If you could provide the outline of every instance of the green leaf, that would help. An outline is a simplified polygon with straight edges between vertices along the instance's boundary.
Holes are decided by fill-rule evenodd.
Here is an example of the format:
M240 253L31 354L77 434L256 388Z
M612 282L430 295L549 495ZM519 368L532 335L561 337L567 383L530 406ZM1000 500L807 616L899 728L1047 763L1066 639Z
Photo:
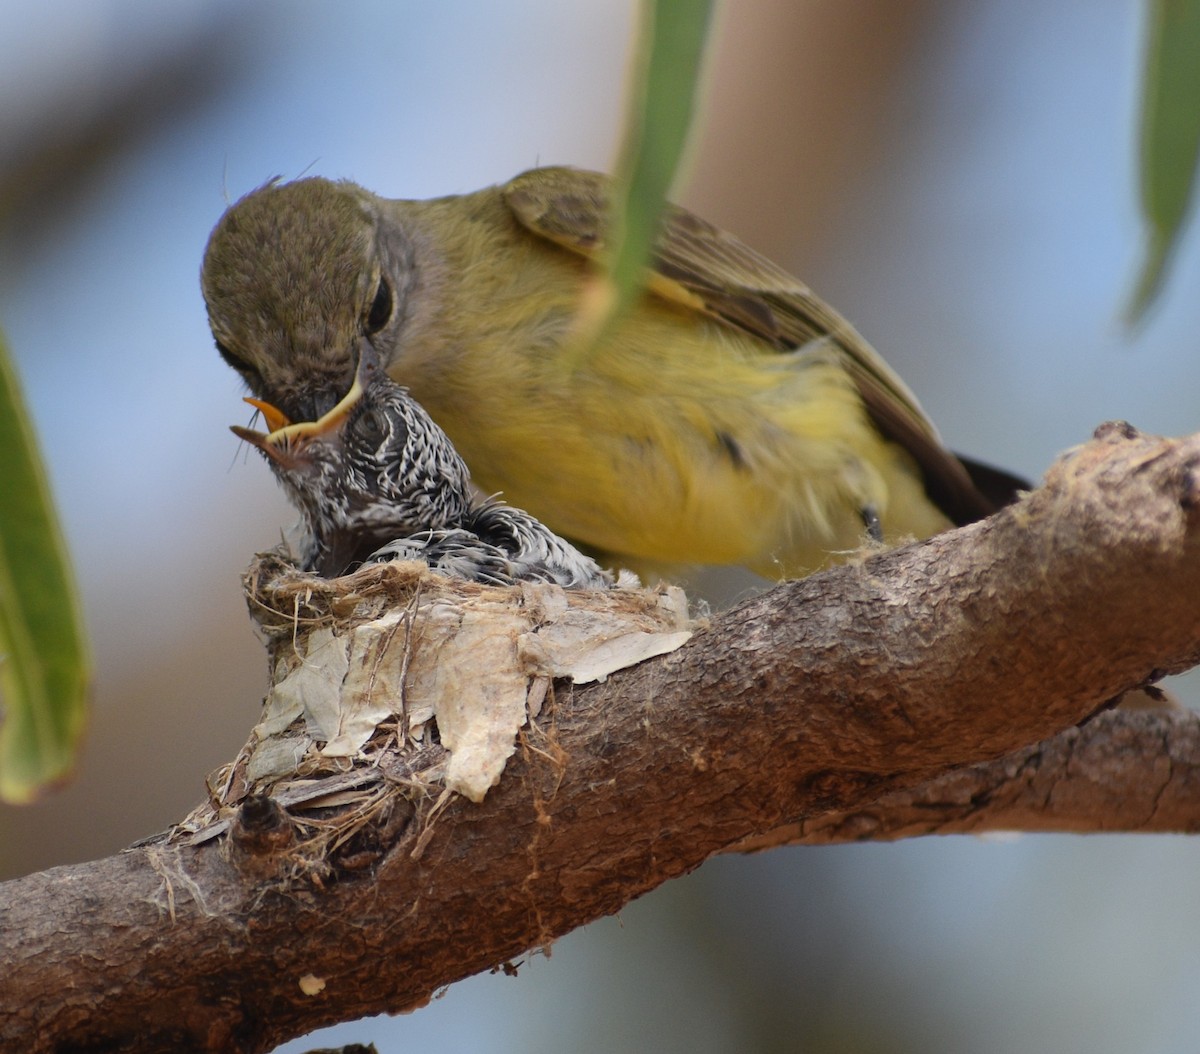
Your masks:
M30 801L49 784L66 776L73 765L78 740L85 722L90 663L76 591L37 446L5 344L0 340L0 559L0 700L4 711L0 727L0 799L16 804Z
M642 292L666 200L682 158L693 118L713 0L644 0L641 26L632 71L623 142L616 175L605 274L585 303L582 332L588 335L580 342L576 360L582 359L609 335L614 325Z
M1147 227L1146 255L1129 311L1132 322L1141 319L1158 294L1191 202L1200 145L1200 0L1151 0L1149 7L1149 28L1143 88L1141 127L1141 207Z
M618 176L610 274L614 287L617 313L629 304L641 291L645 268L650 259L664 206L684 152L694 113L706 37L711 19L712 0L646 0L634 70L633 85Z

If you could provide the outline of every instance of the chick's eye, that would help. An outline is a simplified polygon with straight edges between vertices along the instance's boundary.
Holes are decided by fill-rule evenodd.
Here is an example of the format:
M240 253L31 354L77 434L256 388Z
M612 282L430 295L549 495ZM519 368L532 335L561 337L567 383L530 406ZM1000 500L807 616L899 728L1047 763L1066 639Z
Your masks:
M365 444L377 448L385 438L387 431L386 422L383 414L375 410L368 409L358 415L351 424L355 436Z
M381 278L373 301L367 314L365 322L365 331L368 336L376 333L386 325L390 319L393 311L393 300L391 291L386 279Z

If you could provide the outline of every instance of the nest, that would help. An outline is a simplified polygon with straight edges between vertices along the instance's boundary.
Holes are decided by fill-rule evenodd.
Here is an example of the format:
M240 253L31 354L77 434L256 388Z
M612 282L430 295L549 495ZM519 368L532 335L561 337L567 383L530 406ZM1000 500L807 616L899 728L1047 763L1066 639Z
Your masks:
M236 759L208 777L209 799L168 833L172 842L196 845L226 833L245 804L268 801L287 815L296 862L316 876L336 852L343 865L362 850L361 832L394 816L410 816L415 802L432 803L431 817L456 793L479 803L500 778L523 725L537 718L556 677L584 683L680 646L690 635L686 599L679 588L570 590L546 582L493 587L436 574L420 563L396 562L368 566L332 581L299 571L277 552L258 555L243 579L249 609L267 642L272 680L261 716Z

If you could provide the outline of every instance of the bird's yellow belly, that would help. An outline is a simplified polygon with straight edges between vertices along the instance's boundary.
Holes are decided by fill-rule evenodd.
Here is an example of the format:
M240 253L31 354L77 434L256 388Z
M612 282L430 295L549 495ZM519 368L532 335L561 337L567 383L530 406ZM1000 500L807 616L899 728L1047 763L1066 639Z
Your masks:
M859 548L866 537L861 510L872 505L892 537L929 534L946 524L923 497L908 459L876 433L840 365L818 352L781 353L673 309L641 309L613 340L569 371L561 354L528 353L517 370L511 357L477 347L455 373L456 385L412 390L452 438L481 488L533 513L554 530L602 550L644 561L691 564L744 564L772 577L814 570L838 553ZM895 511L912 504L914 513L888 517L889 503ZM490 376L489 361L505 366Z

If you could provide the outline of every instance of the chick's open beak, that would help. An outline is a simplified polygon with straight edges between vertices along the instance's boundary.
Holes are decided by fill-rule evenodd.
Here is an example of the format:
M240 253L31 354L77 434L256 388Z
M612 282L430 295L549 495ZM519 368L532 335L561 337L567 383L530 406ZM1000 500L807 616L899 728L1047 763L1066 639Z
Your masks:
M242 400L262 412L269 433L277 431L290 424L290 420L283 412L264 400L251 397L246 397Z
M292 423L282 411L266 401L246 396L243 401L260 411L269 430L265 433L240 426L229 426L235 435L259 449L269 458L284 467L294 468L303 462L303 450L312 439L338 429L362 396L372 371L378 368L378 360L365 353L360 355L353 384L344 397L330 410L316 421Z

